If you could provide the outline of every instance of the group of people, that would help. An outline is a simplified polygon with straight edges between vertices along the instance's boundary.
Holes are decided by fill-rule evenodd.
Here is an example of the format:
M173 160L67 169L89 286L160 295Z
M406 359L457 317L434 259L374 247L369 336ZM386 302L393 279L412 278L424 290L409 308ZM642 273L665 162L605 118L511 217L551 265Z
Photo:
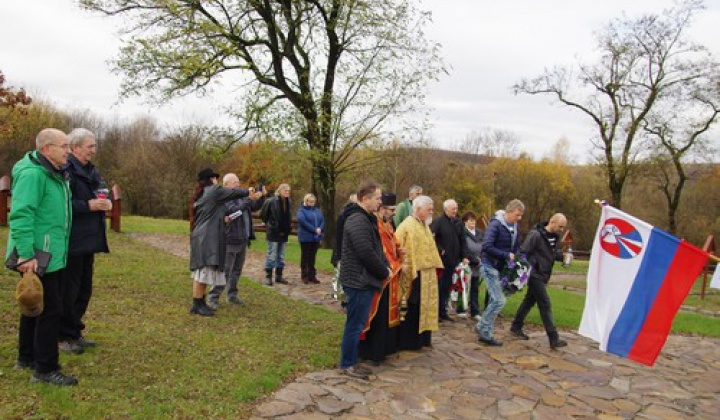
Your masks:
M219 307L220 297L225 290L227 303L241 305L242 301L239 296L238 283L243 268L247 250L255 236L253 226L252 213L259 210L266 229L267 251L265 263L265 285L271 286L275 283L289 284L283 275L285 264L285 250L292 228L291 217L292 203L290 198L291 188L286 182L278 186L273 197L266 199L263 186L241 188L238 176L230 172L223 177L222 185L218 184L221 176L209 167L199 172L193 200L193 215L191 233L190 269L193 282L193 301L189 313L204 316L212 316ZM322 213L316 206L316 197L312 194L306 194L296 214L298 225L297 234L301 249L301 279L304 284L319 283L315 266L317 252L324 233L325 221ZM206 294L208 286L211 290Z
M10 228L7 247L7 256L18 255L16 270L24 274L37 273L43 288L42 311L39 315L21 310L19 329L19 350L16 368L32 370L31 381L64 386L78 384L77 378L62 372L59 363L59 350L78 355L98 344L84 336L85 325L83 319L92 295L94 254L109 252L106 235L105 214L113 208L107 187L91 160L95 154L97 145L95 135L87 129L77 128L66 134L59 129L48 128L41 131L36 137L35 150L26 154L12 169L12 204L9 216ZM50 254L49 262L39 256L40 252Z
M495 320L505 305L506 298L500 278L503 267L511 264L523 253L531 267L526 294L512 322L510 334L518 339L529 340L523 329L525 318L533 306L537 303L550 346L554 349L568 345L560 337L553 321L551 304L546 288L555 262L561 256L558 248L568 220L558 212L528 232L521 246L518 225L525 211L524 203L516 199L509 202L504 210L497 211L483 233L477 226L478 217L471 211L458 218L458 203L451 199L444 201L442 214L433 221L434 202L417 186L410 187L408 199L396 206L396 194L383 192L378 184L369 183L360 187L338 217L338 235L332 261L338 268L338 276L345 295L346 321L341 344L340 370L351 377L367 378L372 370L358 362L362 359L376 366L389 355L400 350L416 350L432 346L432 332L437 331L441 322L456 322L448 310L453 276L458 265L469 266L471 272L470 287L470 315L477 323L478 342L491 346L502 346L494 334ZM481 313L478 295L482 279L486 284L485 310Z
M536 303L552 348L565 346L553 323L551 304L546 289L567 219L559 212L529 231L521 247L517 228L526 207L517 199L495 214L483 233L478 227L476 214L468 212L458 219L458 204L451 199L444 201L442 214L433 221L434 203L419 186L410 187L408 199L398 205L395 193L383 192L377 183L366 183L360 187L338 216L336 243L332 258L345 294L346 321L341 344L340 370L354 377L367 377L371 370L357 362L362 358L376 365L395 352L432 346L432 334L442 322L456 322L447 309L455 269L460 263L470 267L470 316L477 321L478 341L491 346L503 345L494 337L494 321L507 302L499 277L503 267L523 252L532 267L525 296L512 323L510 333L519 339L530 339L523 330L524 318ZM32 380L59 385L76 385L78 379L61 371L58 361L60 350L79 355L97 343L85 337L83 320L92 294L94 254L108 251L104 214L113 208L106 186L92 161L97 145L94 133L80 127L67 135L58 129L44 129L36 137L36 150L25 155L13 168L12 200L7 255L18 254L17 270L23 273L41 273L44 311L38 316L23 311L20 319L18 369L32 369ZM274 196L266 199L264 187L241 188L238 176L230 172L223 177L208 167L199 172L193 200L190 269L193 280L191 314L213 316L225 291L227 303L241 305L238 284L250 242L255 238L251 213L259 210L266 227L267 247L265 285L289 282L283 277L285 248L292 228L289 184L279 184ZM304 284L319 283L315 266L317 253L326 222L313 194L306 194L296 213L301 254L301 279ZM485 280L487 292L484 313L480 311L478 299L480 281ZM46 267L39 267L38 251L52 255Z

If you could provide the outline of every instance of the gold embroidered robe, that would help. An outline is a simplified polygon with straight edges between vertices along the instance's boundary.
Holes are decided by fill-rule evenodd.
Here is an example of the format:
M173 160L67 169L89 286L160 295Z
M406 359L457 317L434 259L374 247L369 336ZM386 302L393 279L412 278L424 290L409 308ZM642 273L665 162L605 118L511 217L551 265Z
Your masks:
M395 234L401 247L406 251L400 284L401 300L406 302L412 288L412 282L417 280L419 272L421 281L419 333L438 330L438 303L439 295L436 269L444 267L438 252L431 230L424 222L413 216L405 219L398 227Z

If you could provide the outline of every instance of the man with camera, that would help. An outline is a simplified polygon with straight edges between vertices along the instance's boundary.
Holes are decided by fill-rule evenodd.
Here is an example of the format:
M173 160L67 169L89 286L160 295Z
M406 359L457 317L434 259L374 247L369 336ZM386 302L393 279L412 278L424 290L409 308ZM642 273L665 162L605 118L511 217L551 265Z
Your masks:
M259 186L257 191L250 187L250 196L229 201L225 203L226 213L225 219L226 245L226 254L224 271L227 285L214 285L209 293L207 303L211 309L217 309L219 305L219 298L223 291L227 289L227 299L228 303L236 305L242 304L238 291L238 284L245 261L247 249L250 245L250 241L255 239L251 213L261 208L264 201L262 186ZM223 186L227 188L240 188L240 181L236 174L228 173L223 178Z

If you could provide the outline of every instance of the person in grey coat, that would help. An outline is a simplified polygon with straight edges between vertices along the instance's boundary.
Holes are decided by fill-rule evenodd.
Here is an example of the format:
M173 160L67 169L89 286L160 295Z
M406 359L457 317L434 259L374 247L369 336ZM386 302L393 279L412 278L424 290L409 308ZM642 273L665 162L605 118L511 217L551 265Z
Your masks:
M464 236L466 243L467 257L469 261L469 265L471 270L470 291L470 316L478 321L480 320L480 314L478 298L480 281L481 258L480 257L482 248L483 232L477 228L477 216L471 210L462 215L462 221L464 225ZM486 293L485 307L488 301L488 294Z
M205 292L208 285L213 286L226 285L224 270L226 252L225 215L225 208L224 203L230 200L249 196L248 190L240 188L227 188L217 185L220 176L209 167L199 172L193 206L194 214L191 237L190 267L193 284L193 303L189 313L205 316L212 316L214 312L205 301Z

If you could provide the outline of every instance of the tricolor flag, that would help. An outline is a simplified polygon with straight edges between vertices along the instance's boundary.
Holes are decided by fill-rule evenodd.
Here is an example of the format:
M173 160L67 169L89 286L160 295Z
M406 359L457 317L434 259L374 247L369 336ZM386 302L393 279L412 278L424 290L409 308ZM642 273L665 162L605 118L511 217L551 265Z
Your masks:
M593 244L588 273L586 300L579 333L600 343L600 349L651 366L655 361L665 342L675 315L707 261L707 254L698 248L617 209L607 205L602 207L602 215Z

